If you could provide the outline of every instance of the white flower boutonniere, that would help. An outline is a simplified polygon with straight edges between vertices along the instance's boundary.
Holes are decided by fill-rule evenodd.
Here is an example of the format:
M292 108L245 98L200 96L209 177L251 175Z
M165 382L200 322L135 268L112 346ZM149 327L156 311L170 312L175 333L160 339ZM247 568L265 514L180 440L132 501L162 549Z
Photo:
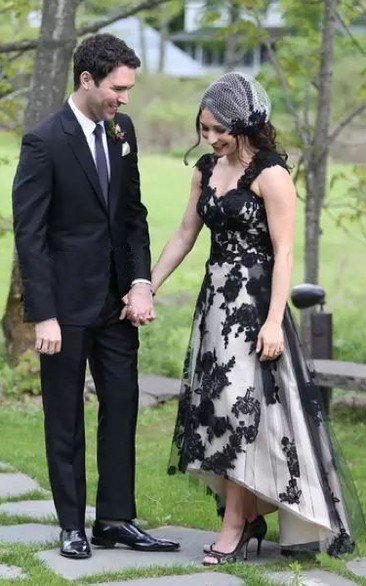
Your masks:
M124 143L126 139L126 133L122 131L120 125L113 120L107 122L107 133L112 139L120 141Z

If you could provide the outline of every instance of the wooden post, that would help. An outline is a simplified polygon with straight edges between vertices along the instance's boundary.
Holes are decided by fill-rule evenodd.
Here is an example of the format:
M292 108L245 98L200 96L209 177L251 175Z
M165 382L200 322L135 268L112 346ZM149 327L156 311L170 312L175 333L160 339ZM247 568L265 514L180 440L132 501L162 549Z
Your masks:
M332 313L321 311L311 314L311 354L314 359L332 359ZM331 398L332 398L332 388L320 386L320 388L322 395L326 414L329 415Z

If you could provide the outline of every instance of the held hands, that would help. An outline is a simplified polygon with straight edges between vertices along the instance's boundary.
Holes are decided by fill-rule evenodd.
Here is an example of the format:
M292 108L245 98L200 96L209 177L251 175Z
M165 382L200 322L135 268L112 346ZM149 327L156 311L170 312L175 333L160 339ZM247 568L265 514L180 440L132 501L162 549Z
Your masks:
M276 359L281 355L284 349L284 340L282 328L280 323L272 322L265 322L259 332L257 342L256 351L260 356L259 361L267 361Z
M146 325L155 319L155 314L153 304L152 294L150 285L146 283L136 283L131 288L128 294L123 297L122 300L125 305L121 312L120 319L122 320L126 318L130 320L132 324L137 327L140 325Z
M36 337L35 348L39 353L51 355L61 352L61 330L58 322L56 318L49 319L39 322L35 326L35 331Z

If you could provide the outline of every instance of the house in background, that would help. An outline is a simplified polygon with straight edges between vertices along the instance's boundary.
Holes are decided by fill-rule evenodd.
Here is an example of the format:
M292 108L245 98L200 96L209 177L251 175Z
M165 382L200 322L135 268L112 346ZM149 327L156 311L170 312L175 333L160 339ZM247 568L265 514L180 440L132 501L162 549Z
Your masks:
M160 33L150 26L145 24L139 19L135 17L131 17L117 21L103 28L100 32L108 32L124 40L129 46L133 48L141 60L143 70L150 73L156 73L161 69L166 74L183 78L191 78L203 75L207 72L204 66L170 40L164 40L164 55L163 64L161 68L161 48L162 39Z
M163 39L160 33L137 17L131 17L119 20L114 23L103 28L100 32L108 32L121 38L136 51L142 62L142 67L146 72L153 73L160 71L172 76L184 78L192 78L209 74L220 73L226 69L225 59L227 39L218 38L217 32L228 24L228 15L223 8L221 18L210 28L202 28L202 19L205 8L205 0L185 0L182 13L179 18L179 25L175 27L175 32L170 32L168 39ZM266 59L266 49L264 45L245 51L241 50L234 68L241 71L255 75L259 72L261 65ZM278 2L274 1L270 5L263 22L266 29L270 34L270 38L274 41L281 36L284 29ZM40 28L41 18L41 11L34 11L29 14L28 19L31 27ZM240 19L249 20L249 15L244 12L240 14Z
M206 73L220 73L228 67L227 55L229 36L218 35L219 29L230 25L230 16L227 8L223 8L220 17L213 26L206 27L202 25L206 2L202 0L185 0L184 15L184 30L172 34L170 38L174 43L188 54L203 67ZM253 48L245 48L245 39L239 39L238 45L241 49L236 48L231 56L230 69L234 66L236 70L253 75L257 75L263 62L267 59L266 48L263 44ZM269 34L272 43L282 36L284 29L279 3L275 1L270 3L268 10L263 19L263 26ZM243 10L238 16L241 20L251 21L251 17Z

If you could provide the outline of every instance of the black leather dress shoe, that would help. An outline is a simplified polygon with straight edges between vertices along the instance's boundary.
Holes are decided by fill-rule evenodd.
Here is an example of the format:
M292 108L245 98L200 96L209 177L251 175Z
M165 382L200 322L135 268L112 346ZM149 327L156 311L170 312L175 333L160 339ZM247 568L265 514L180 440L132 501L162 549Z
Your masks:
M89 558L91 555L90 545L89 544L84 530L62 530L60 537L61 544L60 549L60 554L65 557L76 559Z
M118 525L112 525L99 521L95 521L93 528L93 535L91 541L93 545L101 546L107 548L112 548L118 543L128 546L135 550L156 552L161 551L165 552L179 550L180 544L176 542L163 539L157 539L144 531L129 521L123 521Z

